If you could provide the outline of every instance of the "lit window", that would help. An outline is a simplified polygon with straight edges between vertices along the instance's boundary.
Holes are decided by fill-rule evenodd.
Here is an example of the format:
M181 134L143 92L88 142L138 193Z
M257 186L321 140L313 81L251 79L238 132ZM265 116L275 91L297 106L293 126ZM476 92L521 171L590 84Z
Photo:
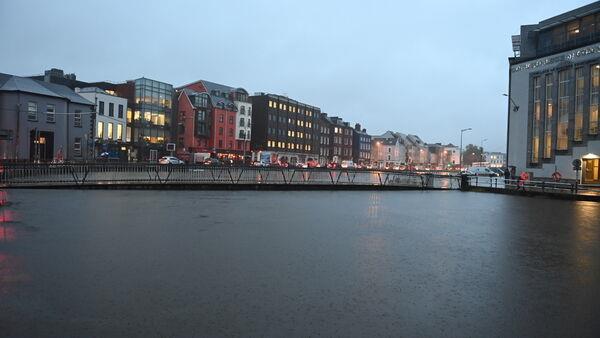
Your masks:
M116 139L118 140L122 140L123 126L122 124L117 124L117 134Z
M99 139L103 139L104 135L104 122L100 121L97 124L97 136Z
M112 139L113 137L113 123L110 123L109 121L108 125L107 136L108 139Z

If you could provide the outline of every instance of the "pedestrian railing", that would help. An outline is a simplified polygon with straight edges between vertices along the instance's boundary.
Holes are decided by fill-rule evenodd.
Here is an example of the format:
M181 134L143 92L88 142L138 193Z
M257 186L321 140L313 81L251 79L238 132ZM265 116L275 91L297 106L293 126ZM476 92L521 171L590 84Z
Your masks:
M469 186L474 187L494 188L510 190L516 190L540 192L546 192L576 194L600 195L600 187L591 185L580 184L576 182L566 182L568 181L559 182L544 180L528 180L508 179L501 177L469 176L468 179Z
M0 184L4 187L117 185L172 185L176 184L187 185L201 184L244 185L300 185L404 187L442 189L459 189L459 176L427 173L381 171L377 170L330 169L320 168L289 168L267 167L233 166L173 165L141 164L9 164L2 166L0 178Z

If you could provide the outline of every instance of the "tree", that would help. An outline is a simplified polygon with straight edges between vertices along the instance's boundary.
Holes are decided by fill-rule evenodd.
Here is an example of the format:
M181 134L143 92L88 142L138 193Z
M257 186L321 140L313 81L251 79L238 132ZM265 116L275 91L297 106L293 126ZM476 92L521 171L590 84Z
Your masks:
M469 166L473 164L475 162L483 162L483 148L472 144L468 144L465 149L463 153L463 165L465 166Z

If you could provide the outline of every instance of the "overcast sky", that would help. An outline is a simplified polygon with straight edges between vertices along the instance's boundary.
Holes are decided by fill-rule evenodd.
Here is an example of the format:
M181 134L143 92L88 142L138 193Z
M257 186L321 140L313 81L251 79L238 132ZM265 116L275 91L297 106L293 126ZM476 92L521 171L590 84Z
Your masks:
M359 122L372 134L380 134L388 130L417 134L426 142L459 143L460 128L472 127L473 131L465 134L464 142L478 144L487 137L484 147L489 150L505 151L507 99L502 96L508 85L508 58L512 53L510 35L518 34L520 25L534 23L586 4L592 1L523 0L417 1L410 5L403 1L191 1L14 1L0 0L0 72L23 76L39 74L53 66L75 74L82 81L121 81L144 76L179 86L200 79L245 88L251 93L260 91L286 95L294 99L317 106L330 115L337 115L352 123Z

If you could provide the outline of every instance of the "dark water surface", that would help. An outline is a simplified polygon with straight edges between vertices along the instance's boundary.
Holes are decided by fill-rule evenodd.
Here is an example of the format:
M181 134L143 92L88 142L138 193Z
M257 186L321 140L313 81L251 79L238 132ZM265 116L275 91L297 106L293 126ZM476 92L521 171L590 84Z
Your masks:
M410 191L402 192L292 192L15 190L6 192L10 205L0 207L0 336L74 336L384 336L429 337L452 336L488 337L493 336L600 336L600 204L451 191L431 192Z

